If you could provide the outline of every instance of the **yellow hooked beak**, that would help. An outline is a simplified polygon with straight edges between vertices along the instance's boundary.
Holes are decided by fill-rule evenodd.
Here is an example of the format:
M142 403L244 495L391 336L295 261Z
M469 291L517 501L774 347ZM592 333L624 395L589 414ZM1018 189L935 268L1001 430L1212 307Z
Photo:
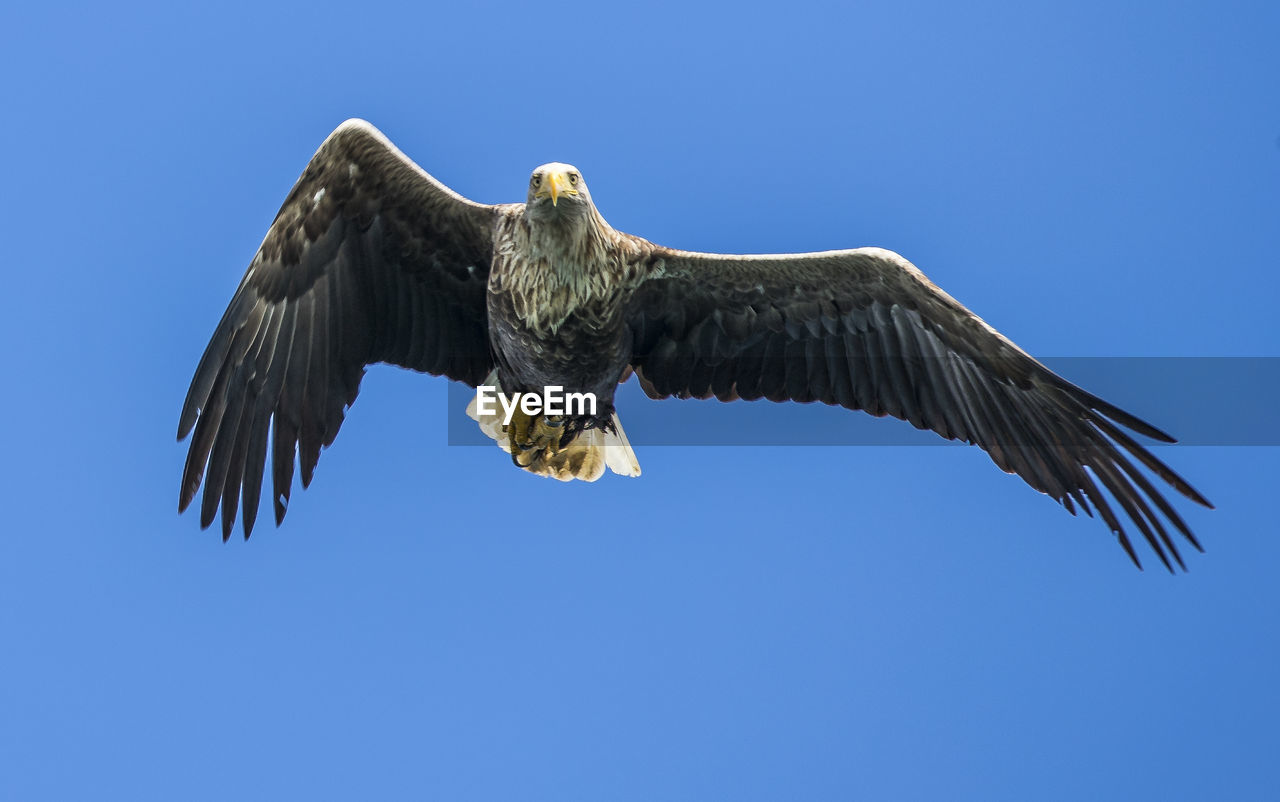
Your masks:
M559 171L552 171L547 176L547 183L554 208L557 204L558 198L565 191L570 189L570 185L567 178L563 172Z

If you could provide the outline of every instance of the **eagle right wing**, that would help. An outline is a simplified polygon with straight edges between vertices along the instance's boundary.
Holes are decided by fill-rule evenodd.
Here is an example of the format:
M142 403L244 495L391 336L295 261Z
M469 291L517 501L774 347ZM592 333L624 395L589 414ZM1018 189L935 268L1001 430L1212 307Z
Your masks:
M895 253L876 248L801 254L741 256L676 251L635 239L638 249L649 254L627 317L633 336L633 365L648 395L659 397L817 401L894 417L985 449L1002 470L1015 474L1071 511L1095 507L1133 561L1140 565L1121 517L1100 489L1104 487L1166 566L1183 561L1162 520L1162 516L1196 548L1200 545L1185 522L1130 458L1134 458L1183 495L1207 507L1210 503L1181 477L1125 432L1122 427L1170 443L1171 436L1059 377L927 279L917 268Z
M205 479L200 525L209 527L221 505L223 538L229 537L243 489L243 526L246 539L254 526L265 465L269 424L273 432L273 500L277 526L286 514L296 453L300 456L302 486L310 483L321 447L332 444L368 363L385 362L477 385L494 365L489 347L485 291L492 252L492 230L502 207L473 203L434 180L365 121L348 120L325 140L284 202L204 352L185 399L178 428L179 441L194 431L181 483L179 510L185 510Z

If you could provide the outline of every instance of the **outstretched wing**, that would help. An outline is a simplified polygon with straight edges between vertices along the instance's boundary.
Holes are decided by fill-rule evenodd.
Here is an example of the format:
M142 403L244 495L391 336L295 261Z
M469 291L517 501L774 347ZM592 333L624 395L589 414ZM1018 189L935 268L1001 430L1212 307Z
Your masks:
M178 427L179 441L194 430L181 484L179 511L186 509L205 479L200 525L208 527L221 505L223 538L229 537L243 488L243 525L246 539L254 526L265 464L269 427L273 434L273 499L277 525L286 513L297 450L303 487L309 484L322 447L332 444L368 363L387 362L477 385L493 366L488 341L485 290L491 257L493 224L500 207L479 205L457 195L420 169L368 123L350 119L327 137L286 199L207 346L188 391Z
M876 248L777 256L733 256L675 251L637 241L652 252L627 317L633 333L633 364L648 394L657 397L816 401L903 419L920 428L983 447L1002 470L1016 474L1075 513L1077 503L1090 516L1095 506L1135 564L1140 564L1124 527L1099 485L1103 486L1170 570L1169 556L1186 568L1161 519L1161 514L1199 550L1199 544L1180 516L1129 458L1135 459L1187 497L1208 507L1210 503L1183 479L1134 440L1121 427L1170 443L1169 435L1057 376L928 280L917 268L895 253Z

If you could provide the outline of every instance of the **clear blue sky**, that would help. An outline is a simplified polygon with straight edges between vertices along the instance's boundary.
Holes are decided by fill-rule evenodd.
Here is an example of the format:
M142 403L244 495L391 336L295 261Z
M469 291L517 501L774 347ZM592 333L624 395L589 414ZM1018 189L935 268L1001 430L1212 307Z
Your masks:
M275 211L316 146L344 117L365 116L439 179L480 202L520 200L530 168L557 159L581 166L606 217L619 228L689 250L780 252L878 244L898 251L1033 354L1064 356L1280 356L1275 306L1280 229L1280 15L1274 3L1071 3L1035 11L1023 3L669 4L625 13L603 2L569 7L416 3L403 6L221 3L216 11L131 3L0 11L3 271L0 330L6 348L0 561L0 797L156 799L396 798L469 799L1266 799L1278 789L1280 546L1274 514L1280 449L1177 446L1159 451L1220 507L1182 509L1208 548L1182 576L1135 571L1099 521L1073 518L971 449L904 447L640 447L644 476L568 487L517 472L497 449L446 445L446 381L383 367L371 369L340 437L278 531L263 518L252 541L226 544L175 510L184 446L173 442L180 404L198 357ZM1204 414L1234 416L1230 395Z

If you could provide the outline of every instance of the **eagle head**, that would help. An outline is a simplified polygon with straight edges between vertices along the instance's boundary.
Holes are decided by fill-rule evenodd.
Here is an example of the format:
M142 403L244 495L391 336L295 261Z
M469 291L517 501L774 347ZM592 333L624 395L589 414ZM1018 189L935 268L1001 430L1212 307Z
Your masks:
M592 206L591 197L580 171L575 166L554 162L539 166L533 171L529 183L526 208L530 216L537 221L584 217Z

